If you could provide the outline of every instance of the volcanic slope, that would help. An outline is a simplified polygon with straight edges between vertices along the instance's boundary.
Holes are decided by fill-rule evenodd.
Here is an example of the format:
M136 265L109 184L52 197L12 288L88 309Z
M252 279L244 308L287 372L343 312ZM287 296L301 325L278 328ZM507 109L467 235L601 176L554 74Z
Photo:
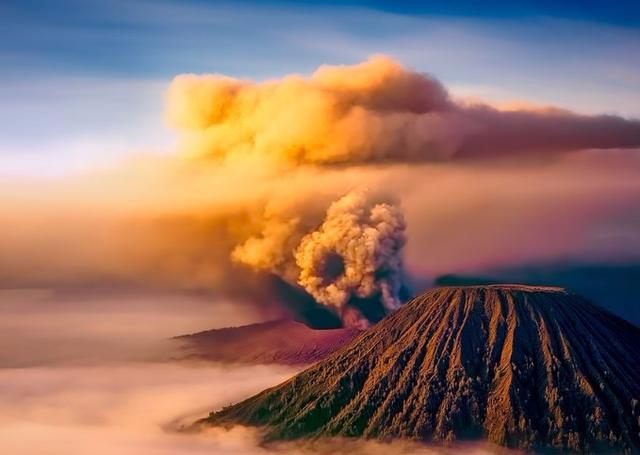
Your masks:
M210 414L196 425L227 425L240 424L263 427L266 440L341 436L389 439L404 438L432 441L483 439L505 446L539 450L556 449L584 452L618 451L635 452L640 451L640 329L579 297L561 289L511 285L438 288L416 298L327 358L282 384L240 403Z

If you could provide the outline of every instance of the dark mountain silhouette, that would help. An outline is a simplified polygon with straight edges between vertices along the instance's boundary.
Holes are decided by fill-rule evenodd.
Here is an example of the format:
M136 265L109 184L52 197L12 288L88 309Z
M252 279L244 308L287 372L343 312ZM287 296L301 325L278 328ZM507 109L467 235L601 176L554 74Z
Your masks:
M631 452L640 450L640 329L579 297L557 288L502 285L440 288L416 298L327 358L282 384L235 405L223 409L198 422L197 426L241 424L264 427L265 440L334 436L377 438L408 438L429 441L484 439L505 446L542 450L605 451L610 450Z
M291 320L279 320L237 327L210 330L193 334L176 337L182 344L181 357L233 363L269 364L273 363L294 365L314 363L326 357L353 339L360 332L355 329L336 329L320 330L309 328L305 324Z

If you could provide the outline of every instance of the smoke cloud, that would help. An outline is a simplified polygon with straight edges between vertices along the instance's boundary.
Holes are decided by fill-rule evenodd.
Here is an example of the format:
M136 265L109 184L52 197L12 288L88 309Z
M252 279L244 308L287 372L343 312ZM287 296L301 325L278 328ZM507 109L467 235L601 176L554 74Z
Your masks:
M430 77L408 71L387 57L376 57L362 64L345 67L321 66L309 79L292 75L279 80L256 83L214 75L204 76L188 75L178 76L169 87L167 117L170 124L181 132L183 149L194 155L231 160L250 158L291 164L312 163L318 164L353 163L401 157L407 158L424 156L445 158L452 155L458 131L466 129L440 83Z
M182 150L197 162L219 164L258 163L285 172L310 166L325 168L336 165L361 166L395 162L399 163L530 157L546 160L555 155L587 148L631 147L640 145L640 122L613 116L587 116L552 107L521 106L515 109L497 108L484 103L452 99L443 85L429 75L410 70L387 56L375 56L364 62L350 66L322 66L308 77L294 75L258 83L219 75L181 75L174 80L168 91L167 120L179 133ZM357 190L333 202L319 223L316 215L296 213L285 217L270 212L264 219L262 230L236 247L232 254L234 260L259 270L266 270L302 287L319 303L334 308L351 324L364 325L369 317L362 316L362 305L371 316L370 306L382 303L384 314L397 308L401 303L402 269L401 250L406 241L404 216L395 203L370 201L365 193ZM316 222L309 224L310 215Z
M640 121L613 116L587 116L556 108L522 108L518 110L498 109L487 104L453 101L443 86L431 76L409 70L387 56L376 56L363 63L351 66L322 66L308 78L296 75L259 83L216 75L183 75L176 78L169 88L167 118L170 124L180 132L183 149L193 156L228 161L255 159L289 165L310 164L346 164L398 161L438 161L456 158L483 158L502 155L515 156L564 152L585 148L634 147L640 145Z
M0 287L142 287L215 291L266 319L287 312L310 323L320 315L325 327L343 323L357 325L378 319L402 302L407 281L426 283L433 275L532 261L639 258L637 204L640 163L636 146L640 145L640 122L613 116L586 116L555 108L520 107L508 109L453 99L435 78L406 68L387 57L379 56L354 66L323 66L310 76L291 75L261 83L215 75L179 75L168 88L166 116L179 135L179 153L162 158L138 157L114 169L98 169L83 175L50 182L0 182Z

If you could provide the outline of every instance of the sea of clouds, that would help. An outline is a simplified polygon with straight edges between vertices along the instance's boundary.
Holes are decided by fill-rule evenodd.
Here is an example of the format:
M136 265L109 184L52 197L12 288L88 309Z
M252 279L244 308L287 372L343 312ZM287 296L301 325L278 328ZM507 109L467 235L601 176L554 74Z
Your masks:
M259 431L249 428L212 429L202 433L180 432L181 428L214 410L242 399L285 380L297 372L296 368L274 365L226 365L178 361L170 359L179 347L165 337L210 326L231 325L251 321L252 314L239 315L221 302L219 311L207 313L201 298L190 295L143 295L131 292L103 295L16 290L0 292L0 337L4 347L0 367L0 452L15 455L56 455L63 454L130 455L227 454L243 455L339 453L385 454L392 452L402 454L454 453L452 448L442 449L407 443L382 443L358 441L323 441L310 444L287 443L266 447L261 444ZM464 446L477 454L495 449L482 445Z

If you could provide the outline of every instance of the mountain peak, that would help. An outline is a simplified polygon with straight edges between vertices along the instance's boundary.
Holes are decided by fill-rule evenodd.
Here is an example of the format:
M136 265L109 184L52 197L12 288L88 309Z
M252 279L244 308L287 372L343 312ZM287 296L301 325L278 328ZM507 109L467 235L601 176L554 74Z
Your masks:
M205 425L245 424L265 427L267 439L332 436L379 438L406 438L430 441L482 439L510 447L586 451L617 450L640 451L640 373L639 328L560 288L513 285L484 285L479 286L437 288L417 297L328 358L280 385L211 415L199 423Z

